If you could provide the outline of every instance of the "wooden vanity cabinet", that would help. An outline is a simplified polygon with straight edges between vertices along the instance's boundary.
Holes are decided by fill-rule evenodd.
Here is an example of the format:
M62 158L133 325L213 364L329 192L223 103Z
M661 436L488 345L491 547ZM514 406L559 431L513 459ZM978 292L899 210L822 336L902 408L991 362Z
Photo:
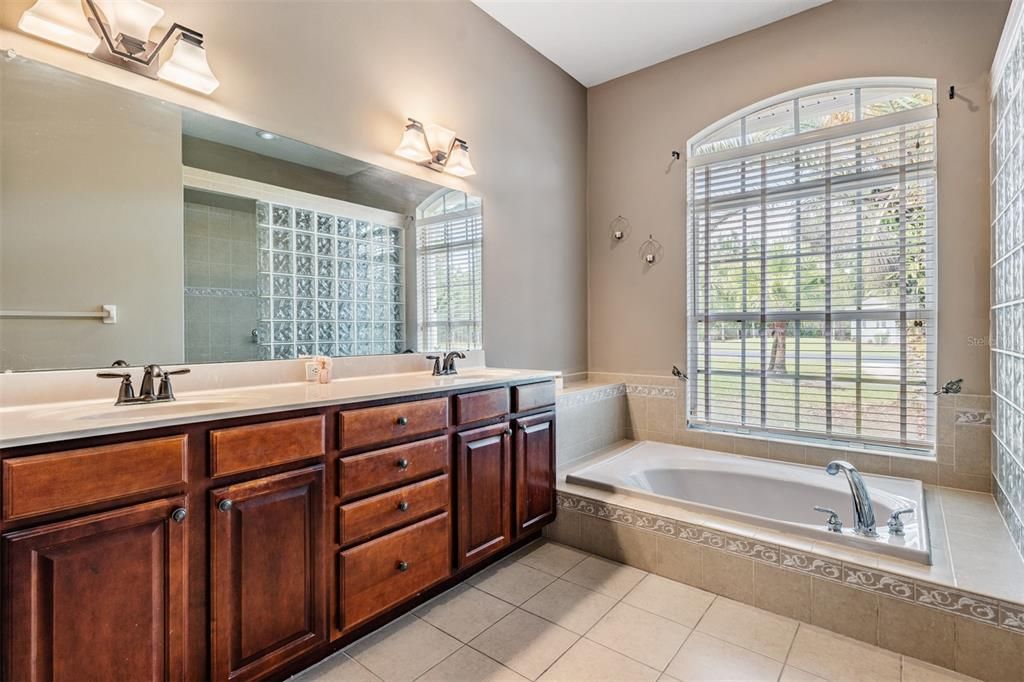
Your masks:
M555 479L556 473L555 450L555 411L548 411L518 419L513 424L515 458L516 501L515 532L517 536L523 535L552 521L555 515Z
M515 543L527 541L554 518L554 382L437 392L419 398L316 408L75 440L63 446L29 445L0 452L0 682L143 680L185 682L284 679L508 551Z
M185 535L190 519L183 497L173 497L11 533L3 537L3 679L8 681L103 682L111 680L182 680L185 676L185 646L188 593Z
M455 436L455 456L458 481L458 518L457 559L459 569L464 568L498 552L511 543L512 482L512 466L511 429L507 421L462 432Z
M309 652L326 641L326 619L323 530L324 504L324 466L319 465L216 489L210 492L210 645L211 677L215 680L239 680L260 679L295 658Z

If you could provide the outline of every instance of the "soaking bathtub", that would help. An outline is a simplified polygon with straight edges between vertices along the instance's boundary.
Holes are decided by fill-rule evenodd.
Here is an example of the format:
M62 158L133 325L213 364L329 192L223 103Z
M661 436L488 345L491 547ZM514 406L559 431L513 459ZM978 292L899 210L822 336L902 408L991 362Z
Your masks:
M613 492L637 495L698 512L728 517L746 523L931 565L931 556L923 487L920 481L893 477L862 474L874 507L878 538L855 535L852 496L845 476L828 476L824 468L714 452L683 446L642 440L625 451L567 474L566 482ZM914 512L902 515L905 527L903 536L890 534L886 524L892 511L910 507ZM815 506L833 508L845 523L841 534L826 529L826 515L813 510Z

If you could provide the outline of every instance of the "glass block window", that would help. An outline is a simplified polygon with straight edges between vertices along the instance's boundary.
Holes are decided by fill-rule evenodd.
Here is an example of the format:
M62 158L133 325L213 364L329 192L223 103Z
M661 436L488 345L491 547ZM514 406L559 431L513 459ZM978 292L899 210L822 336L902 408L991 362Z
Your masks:
M261 202L257 204L258 240L258 290L260 310L259 338L262 358L283 359L312 355L343 356L397 353L405 350L404 267L404 231L400 226L382 224L282 204Z
M876 447L930 454L935 443L936 257L936 152L934 84L920 79L893 82L869 81L830 83L787 94L738 113L690 141L688 157L688 425L693 428L852 447Z
M416 224L417 302L417 325L418 347L424 351L441 351L478 349L482 347L482 247L483 229L480 199L457 190L442 190L430 197L418 208Z
M991 141L992 280L991 339L993 426L994 444L993 473L998 484L997 499L1017 544L1024 552L1024 135L1024 96L1021 84L1024 80L1024 26L1015 2L1000 45L993 71Z

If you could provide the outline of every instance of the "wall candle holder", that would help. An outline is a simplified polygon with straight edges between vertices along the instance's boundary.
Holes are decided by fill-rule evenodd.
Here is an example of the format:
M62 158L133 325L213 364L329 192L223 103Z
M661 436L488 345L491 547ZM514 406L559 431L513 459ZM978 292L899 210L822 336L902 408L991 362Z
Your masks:
M651 234L648 239L641 244L639 251L641 258L646 264L653 265L660 261L663 255L664 250L662 244L653 238Z
M610 237L617 241L622 241L629 237L631 230L630 221L621 215L619 215L613 219L609 225Z

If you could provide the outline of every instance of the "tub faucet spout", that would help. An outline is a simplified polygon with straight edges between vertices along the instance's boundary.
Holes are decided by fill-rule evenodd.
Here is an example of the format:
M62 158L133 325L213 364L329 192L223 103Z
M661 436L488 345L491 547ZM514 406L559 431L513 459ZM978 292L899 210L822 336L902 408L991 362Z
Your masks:
M860 535L871 537L877 536L873 506L866 486L858 470L849 462L842 460L833 460L826 466L826 472L830 475L836 475L842 470L849 484L852 493L855 518L855 527L854 532Z

